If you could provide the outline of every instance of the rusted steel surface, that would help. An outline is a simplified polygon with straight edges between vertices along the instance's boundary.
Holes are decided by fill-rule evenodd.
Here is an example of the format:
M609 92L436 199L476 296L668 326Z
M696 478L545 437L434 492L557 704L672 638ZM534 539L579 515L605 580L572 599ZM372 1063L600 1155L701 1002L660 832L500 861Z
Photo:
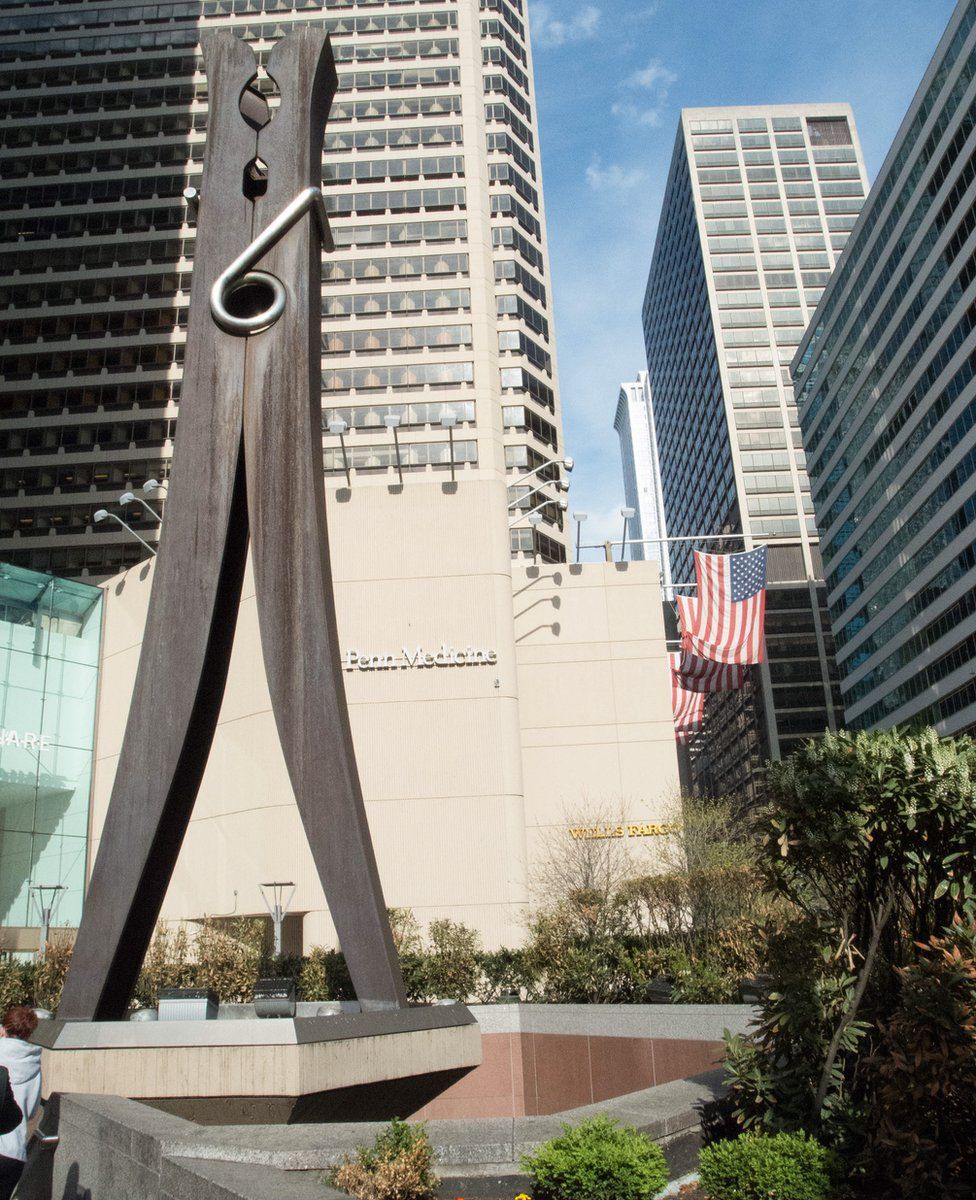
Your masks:
M265 663L278 730L303 823L357 993L365 1007L405 1006L405 993L388 923L363 805L341 674L324 505L320 386L320 243L312 212L295 224L261 260L259 268L278 277L288 292L284 313L271 328L248 337L225 333L214 323L208 298L215 279L304 187L320 185L324 126L337 82L332 52L325 34L307 28L278 42L267 67L283 98L273 121L261 127L262 105L246 88L257 72L253 50L229 33L212 34L203 41L210 107L178 431L166 515L135 687L121 755L81 925L58 1016L70 1020L118 1020L124 1016L178 856L209 755L226 681L250 532ZM258 156L268 167L267 191L251 200L244 193L245 168Z

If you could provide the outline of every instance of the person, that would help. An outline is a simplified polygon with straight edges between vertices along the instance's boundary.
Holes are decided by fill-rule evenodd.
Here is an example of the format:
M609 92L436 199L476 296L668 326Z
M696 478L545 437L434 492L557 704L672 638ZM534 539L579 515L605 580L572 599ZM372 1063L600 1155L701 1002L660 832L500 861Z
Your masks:
M39 1106L41 1087L41 1047L28 1042L37 1027L37 1017L33 1009L25 1006L13 1006L6 1011L0 1031L0 1065L9 1075L9 1081L16 1107L20 1110L19 1119L11 1128L0 1133L0 1200L9 1200L22 1173L27 1155L28 1127Z

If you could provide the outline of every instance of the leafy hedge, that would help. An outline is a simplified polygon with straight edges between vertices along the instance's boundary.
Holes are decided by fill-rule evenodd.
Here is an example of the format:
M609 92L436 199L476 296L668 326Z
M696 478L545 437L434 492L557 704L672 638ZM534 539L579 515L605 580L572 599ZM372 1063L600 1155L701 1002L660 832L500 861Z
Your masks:
M537 1200L648 1200L667 1184L668 1173L663 1152L656 1143L632 1127L618 1125L604 1116L596 1116L574 1127L566 1126L562 1135L540 1146L536 1152L522 1157L521 1165L533 1181L533 1193Z
M711 1200L828 1200L833 1189L832 1177L836 1164L830 1150L805 1134L780 1133L772 1136L757 1133L745 1133L739 1137L702 1148L699 1169L701 1186Z

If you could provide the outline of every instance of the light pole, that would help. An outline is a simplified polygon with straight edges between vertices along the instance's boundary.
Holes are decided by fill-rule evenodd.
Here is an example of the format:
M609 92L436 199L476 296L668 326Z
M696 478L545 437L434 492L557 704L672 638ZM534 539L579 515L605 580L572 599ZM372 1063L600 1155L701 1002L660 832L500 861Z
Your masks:
M454 437L454 429L457 423L457 416L453 413L443 413L440 419L440 423L441 427L447 429L449 435L450 449L450 462L452 483L456 481L455 468Z
M529 524L532 526L532 542L533 566L537 565L538 555L538 544L536 534L537 527L543 522L543 516L541 512L534 512L528 515Z
M402 488L403 485L403 477L401 455L397 432L400 422L400 416L395 414L387 414L384 418L384 425L392 431L394 442L399 483Z
M344 469L347 482L347 487L351 488L351 477L347 451L344 435L348 427L344 419L335 419L328 422L328 429L331 435L338 435L342 452Z
M46 955L46 950L50 935L50 928L53 912L59 898L59 894L67 889L65 885L31 885L29 890L35 894L34 898L41 921L39 952L39 957L42 961ZM51 893L51 898L47 900L46 893Z
M580 563L581 531L581 527L588 517L588 513L584 512L577 512L572 514L572 519L575 521L577 529L576 534L576 555L575 557L576 563Z
M543 481L509 503L508 508L509 511L524 503L528 498L551 484L557 491L568 492L570 488L569 482L560 479L555 481L549 480ZM513 487L518 485L510 485L509 490Z
M119 504L124 507L132 503L137 503L151 515L157 523L162 524L162 517L144 500L137 496L131 491L126 491L119 496Z
M273 946L275 958L281 955L282 948L282 931L283 921L295 893L296 885L290 881L284 882L273 881L259 885L263 899L273 920L274 939ZM292 889L288 896L287 900L283 900L284 889L289 887ZM268 899L265 889L269 889L273 901Z
M553 466L562 466L567 473L571 473L575 464L573 458L568 456L562 459L547 460L507 485L508 489L515 487L531 478L539 472Z
M533 515L539 514L539 520L542 521L541 510L554 503L551 498L547 498L534 508L527 513L521 513L516 516L514 520L510 522L509 527L511 530L522 521L527 519L530 523L535 524L539 523L532 520ZM564 512L568 510L568 502L562 499L555 501L556 506L560 512Z
M628 525L629 519L633 518L636 510L632 507L623 507L620 511L623 521L623 530L620 562L623 562L626 554L626 549Z
M156 555L156 550L125 522L121 518L105 509L99 509L93 515L93 520L96 524L106 520L113 520L117 523L137 540L154 556Z

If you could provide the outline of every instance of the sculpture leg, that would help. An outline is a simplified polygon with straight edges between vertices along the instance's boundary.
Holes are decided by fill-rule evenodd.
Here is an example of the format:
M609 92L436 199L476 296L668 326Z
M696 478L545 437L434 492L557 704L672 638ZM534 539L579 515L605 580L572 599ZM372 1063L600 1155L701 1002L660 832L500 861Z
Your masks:
M234 38L213 39L204 46L211 101L211 116L177 442L164 527L128 722L77 940L58 1015L75 1020L121 1019L125 1014L180 848L205 767L223 694L244 571L248 534L241 445L245 355L240 340L219 332L210 319L208 297L214 278L250 241L253 210L241 191L240 165L255 153L255 132L240 118L239 96L257 68L251 48ZM210 162L227 163L223 181Z
M271 329L248 340L247 395L244 419L249 513L261 635L273 710L301 817L358 998L364 1006L406 1006L405 993L384 904L356 766L342 679L325 514L321 413L320 249L311 218L298 223L268 254L261 265L287 284L288 301L284 315ZM322 70L321 44L298 34L278 43L267 67L282 93L282 105L270 127L262 133L261 153L268 166L268 192L256 205L259 231L303 188L319 181L323 124L336 79Z

